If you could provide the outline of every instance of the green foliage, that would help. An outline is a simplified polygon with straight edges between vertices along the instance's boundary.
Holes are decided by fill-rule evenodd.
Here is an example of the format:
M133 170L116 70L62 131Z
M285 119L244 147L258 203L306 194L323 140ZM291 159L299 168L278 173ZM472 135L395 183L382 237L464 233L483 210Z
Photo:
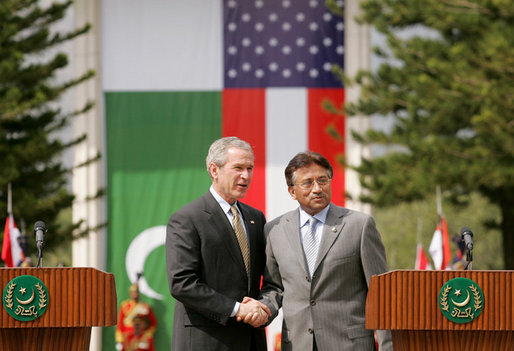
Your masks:
M449 199L456 203L468 202L473 191L479 192L500 209L501 216L495 223L489 222L490 228L500 228L503 236L503 250L506 268L514 270L514 259L511 254L514 250L514 157L514 7L509 0L367 0L362 2L363 13L360 20L376 27L387 39L387 48L375 49L376 53L386 59L376 72L360 71L352 82L360 85L362 93L360 100L347 106L346 111L349 115L357 114L393 116L396 123L390 132L371 130L359 137L363 143L393 146L395 151L374 159L366 160L356 170L360 173L362 185L371 191L364 200L380 206L390 206L402 201L412 202L433 195L436 184L440 184ZM410 31L422 34L406 35Z
M62 94L70 88L92 77L94 73L90 71L77 78L62 82L57 82L56 73L68 64L67 56L61 52L54 53L61 43L71 40L89 30L89 25L68 33L54 33L50 27L63 18L72 2L55 3L46 8L41 8L36 0L3 0L0 6L0 213L7 214L7 184L11 182L13 191L13 212L18 224L23 220L27 223L27 232L31 234L33 223L38 220L44 220L51 235L45 236L45 251L70 241L73 232L81 223L71 223L69 213L65 220L57 218L61 212L71 207L73 197L67 187L67 177L71 171L62 165L60 157L63 151L85 139L81 136L69 142L63 142L55 137L55 133L66 127L72 117L89 109L91 104L86 105L83 110L64 114L57 105Z
M438 221L435 196L429 196L425 200L401 203L386 207L378 207L374 209L373 214L385 245L389 269L413 269L415 261L417 244L419 240L433 266L428 250ZM460 238L461 228L466 226L472 228L474 235L473 269L490 270L500 269L504 266L503 257L497 253L501 252L501 232L497 229L490 227L485 223L499 221L501 217L498 207L488 202L487 199L477 193L472 193L469 206L460 206L447 201L442 204L448 227L452 256L455 256L458 249L457 245L451 238Z

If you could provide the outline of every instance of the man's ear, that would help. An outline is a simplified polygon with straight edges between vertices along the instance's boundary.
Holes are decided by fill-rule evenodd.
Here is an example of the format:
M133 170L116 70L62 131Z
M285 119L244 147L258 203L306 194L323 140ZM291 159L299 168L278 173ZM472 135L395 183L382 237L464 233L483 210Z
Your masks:
M296 199L296 195L295 191L294 186L288 186L288 191L291 196L293 199L294 200L298 200Z
M209 165L209 172L210 176L213 181L218 179L219 168L215 163L211 162Z

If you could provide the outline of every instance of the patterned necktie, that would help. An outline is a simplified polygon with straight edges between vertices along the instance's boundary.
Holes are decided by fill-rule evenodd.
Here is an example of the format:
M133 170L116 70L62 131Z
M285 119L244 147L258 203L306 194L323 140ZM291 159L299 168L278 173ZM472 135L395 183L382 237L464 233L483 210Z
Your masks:
M316 239L316 225L318 221L316 218L309 218L309 226L307 231L304 237L303 242L304 251L308 266L309 271L309 275L312 279L313 272L314 274L314 269L316 262L318 251L318 245Z
M233 215L233 224L235 233L240 247L244 262L247 275L249 275L249 268L250 254L246 236L245 232L240 219L239 214L235 206L233 204L231 207L231 211Z

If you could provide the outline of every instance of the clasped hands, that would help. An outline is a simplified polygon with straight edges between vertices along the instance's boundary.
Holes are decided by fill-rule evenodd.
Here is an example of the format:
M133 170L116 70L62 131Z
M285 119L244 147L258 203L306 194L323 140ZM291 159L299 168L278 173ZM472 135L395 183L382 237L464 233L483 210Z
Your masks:
M271 316L271 312L268 307L264 304L252 298L248 297L244 297L243 301L240 304L238 312L236 314L236 320L239 322L243 321L245 323L249 324L254 327L259 327L267 322L269 317Z

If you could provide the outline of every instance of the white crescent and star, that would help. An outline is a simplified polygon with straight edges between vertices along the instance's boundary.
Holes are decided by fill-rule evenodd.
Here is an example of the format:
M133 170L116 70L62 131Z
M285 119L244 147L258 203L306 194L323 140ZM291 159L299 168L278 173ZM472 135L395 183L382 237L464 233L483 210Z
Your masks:
M30 298L26 300L21 300L17 297L15 297L18 303L23 305L27 305L31 303L34 300L35 296L34 290L32 288L32 294ZM21 290L20 288L20 293L23 294L27 291L25 290L27 289L23 288Z
M451 299L452 303L456 306L459 307L463 307L468 304L470 300L470 295L468 290L467 292L467 296L465 300L461 302L456 302L455 300Z
M132 241L127 249L125 262L127 274L131 282L135 283L137 278L137 274L143 272L146 260L153 250L165 244L166 230L166 226L162 225L148 228L137 235ZM143 275L138 282L140 293L152 298L160 300L163 300L163 296L152 289Z

